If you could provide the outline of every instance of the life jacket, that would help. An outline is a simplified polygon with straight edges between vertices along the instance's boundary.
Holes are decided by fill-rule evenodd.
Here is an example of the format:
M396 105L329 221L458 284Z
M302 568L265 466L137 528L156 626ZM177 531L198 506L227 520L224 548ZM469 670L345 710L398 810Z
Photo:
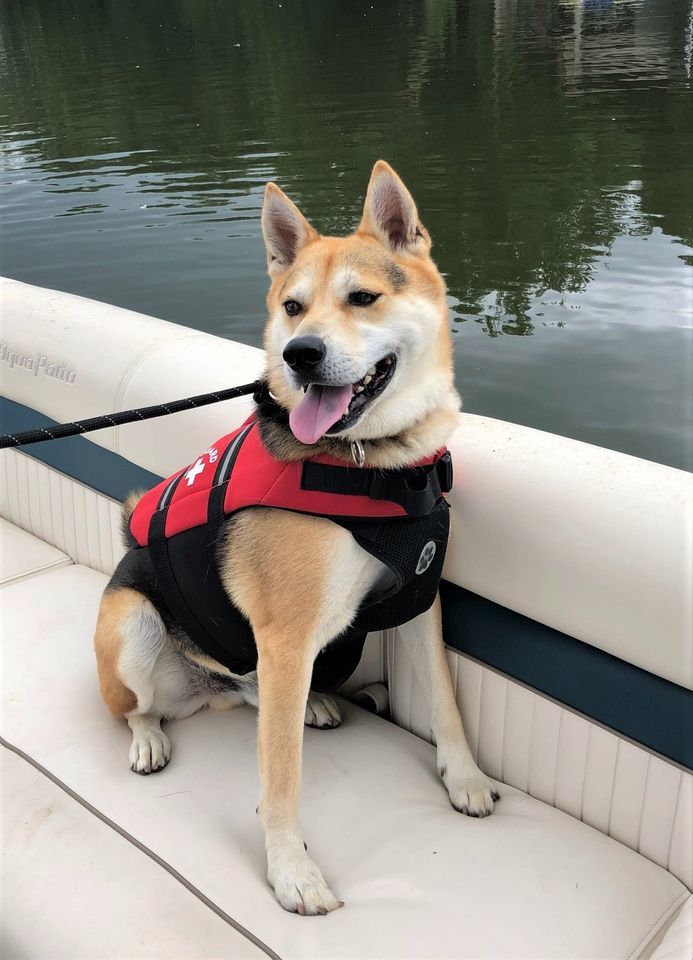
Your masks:
M449 507L443 496L452 486L452 467L449 451L443 450L410 468L381 470L350 465L324 454L301 461L279 461L263 445L260 422L253 418L206 449L197 459L141 496L128 523L129 540L138 563L148 570L154 600L200 649L238 675L257 669L257 651L250 623L223 589L218 568L218 554L225 521L239 511L255 507L270 507L326 518L348 530L359 545L383 563L383 575L361 604L350 627L328 644L315 660L313 689L334 689L348 678L359 662L367 632L399 626L431 607L438 589L449 532Z

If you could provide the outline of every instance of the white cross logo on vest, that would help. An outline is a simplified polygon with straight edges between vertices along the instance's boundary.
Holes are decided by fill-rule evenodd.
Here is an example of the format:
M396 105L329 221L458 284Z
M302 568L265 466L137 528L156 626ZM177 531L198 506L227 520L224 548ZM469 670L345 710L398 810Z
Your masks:
M204 471L206 464L202 458L198 458L185 474L185 478L188 486L192 486L197 476Z
M436 550L436 545L434 541L428 541L424 546L421 552L416 569L416 574L420 575L426 572L430 566L435 556Z
M199 474L203 472L207 464L204 458L208 457L208 462L212 464L216 462L218 458L218 451L216 447L210 446L195 462L188 470L185 474L185 478L187 482L187 486L192 486Z

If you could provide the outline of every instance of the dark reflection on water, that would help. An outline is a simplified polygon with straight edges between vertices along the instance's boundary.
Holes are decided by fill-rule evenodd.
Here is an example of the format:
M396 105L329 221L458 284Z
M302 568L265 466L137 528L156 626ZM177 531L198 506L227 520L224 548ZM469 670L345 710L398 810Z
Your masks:
M690 81L693 10L690 0L559 2L555 0L379 0L284 0L280 3L254 0L36 0L0 5L0 137L3 155L2 273L119 304L252 343L259 343L266 285L258 218L263 182L274 177L296 198L321 231L345 231L355 225L371 162L384 155L400 170L415 194L449 285L459 382L467 410L526 423L679 466L691 466L693 223L693 98Z

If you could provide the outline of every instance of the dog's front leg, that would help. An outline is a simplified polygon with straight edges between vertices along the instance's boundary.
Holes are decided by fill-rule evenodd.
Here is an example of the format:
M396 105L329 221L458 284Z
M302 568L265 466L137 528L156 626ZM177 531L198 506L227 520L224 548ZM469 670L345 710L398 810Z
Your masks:
M299 825L299 801L301 777L303 732L307 700L314 658L314 647L309 636L304 643L283 635L284 631L269 628L255 633L258 649L259 725L258 745L260 774L262 785L260 812L265 832L269 882L272 886L280 903L285 909L304 915L325 914L342 906L327 885L320 870L307 854Z
M440 600L438 596L430 610L399 628L399 636L406 646L412 660L414 670L431 705L431 729L437 748L437 766L454 808L470 816L483 817L492 813L495 800L499 799L499 794L477 765L467 743L460 714L455 699L443 643L440 606Z

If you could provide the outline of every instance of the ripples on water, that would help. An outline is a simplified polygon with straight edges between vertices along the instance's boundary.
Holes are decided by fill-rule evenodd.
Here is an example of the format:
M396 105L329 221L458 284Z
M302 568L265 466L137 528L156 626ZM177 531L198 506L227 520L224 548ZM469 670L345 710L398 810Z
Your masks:
M693 101L690 83L693 7L689 0L599 2L407 0L373 3L345 0L266 3L214 0L104 0L37 0L0 6L0 77L4 92L0 129L3 170L2 273L100 299L253 343L259 343L266 287L259 217L263 183L274 178L298 200L321 231L347 231L356 221L372 160L384 155L401 171L417 198L449 286L459 385L466 409L532 425L679 466L691 466L693 223Z

